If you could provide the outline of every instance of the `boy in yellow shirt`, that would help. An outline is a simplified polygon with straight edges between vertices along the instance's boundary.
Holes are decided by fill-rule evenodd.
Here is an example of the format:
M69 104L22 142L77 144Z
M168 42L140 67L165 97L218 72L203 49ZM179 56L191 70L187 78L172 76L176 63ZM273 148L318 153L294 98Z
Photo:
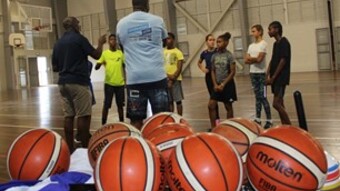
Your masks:
M168 82L168 93L169 97L170 111L173 112L174 110L174 103L172 102L176 102L177 112L179 115L183 115L183 111L182 100L184 99L183 92L181 84L182 79L182 75L181 75L184 58L183 54L179 49L175 47L175 36L174 34L169 32L168 34L168 38L166 40L166 45L164 49L165 69L167 74Z
M106 124L109 109L111 108L113 96L115 94L116 103L119 117L119 121L124 122L124 115L123 110L125 98L125 83L124 60L124 56L122 51L116 48L116 35L112 33L109 37L109 49L104 51L103 52L95 67L96 70L100 69L101 65L105 65L105 71L104 94L104 103L102 113L102 125Z

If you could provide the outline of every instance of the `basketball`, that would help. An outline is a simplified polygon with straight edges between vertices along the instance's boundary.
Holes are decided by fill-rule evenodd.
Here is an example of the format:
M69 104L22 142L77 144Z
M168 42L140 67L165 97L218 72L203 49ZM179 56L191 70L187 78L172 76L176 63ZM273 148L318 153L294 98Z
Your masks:
M153 144L154 143L160 152L165 161L165 163L168 159L172 150L176 147L178 143L186 137L194 134L191 129L186 126L186 125L178 123L167 123L161 125L157 128L152 131L146 139L150 140Z
M50 130L44 129L34 129L25 132L18 136L11 145L8 152L7 159L7 166L9 175L11 179L16 180L42 180L54 174L61 173L68 171L70 163L70 153L68 149L67 145L60 135Z
M222 121L216 128L213 128L212 132L219 134L228 139L235 147L241 156L243 162L247 161L246 160L247 153L250 145L255 138L256 138L261 134L263 130L259 125L252 121L247 119L241 118L232 118L234 119L230 119Z
M89 161L92 167L94 167L96 163L96 161L100 153L109 143L110 142L118 138L125 136L136 135L140 136L140 131L131 125L126 123L120 122L115 122L117 123L112 123L104 125L104 126L99 129L94 133L89 141L88 150L88 155Z
M216 128L213 128L212 132L221 135L229 140L234 146L240 155L243 163L243 167L244 173L243 183L246 183L248 179L247 180L246 166L245 164L248 151L251 144L254 140L256 138L263 132L263 129L256 123L248 119L240 118L232 118L234 119L229 119L221 122Z
M164 189L164 163L163 163L156 147L151 143L139 137L130 136L117 139L107 145L99 156L95 169L95 183L97 190L135 190L156 191Z
M183 139L171 154L168 162L166 166L166 175L169 186L172 191L193 190L212 190L235 191L241 189L243 173L242 166L242 162L240 157L233 145L226 139L219 135L211 133L199 133Z
M175 113L169 112L162 112L152 116L147 119L142 127L142 130L141 130L143 137L146 137L151 131L159 126L159 125L172 122L177 123L181 123L185 124L189 127L190 127L189 123L181 116Z
M278 126L268 130L255 139L248 152L247 161L248 178L250 182L256 189L261 191L270 190L288 190L292 191L297 190L317 190L321 188L325 182L327 171L327 160L322 147L319 142L315 139L307 132L297 127L289 126Z

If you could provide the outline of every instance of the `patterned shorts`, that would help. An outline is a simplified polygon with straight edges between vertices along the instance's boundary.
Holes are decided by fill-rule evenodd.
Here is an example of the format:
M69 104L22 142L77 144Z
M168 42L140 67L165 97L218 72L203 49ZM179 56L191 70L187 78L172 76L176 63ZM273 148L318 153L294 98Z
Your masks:
M153 114L155 114L161 112L169 111L169 102L168 97L167 88L156 89L140 90L131 88L127 88L127 118L129 118L133 120L142 120L146 118L147 114L147 104L148 100L150 102Z

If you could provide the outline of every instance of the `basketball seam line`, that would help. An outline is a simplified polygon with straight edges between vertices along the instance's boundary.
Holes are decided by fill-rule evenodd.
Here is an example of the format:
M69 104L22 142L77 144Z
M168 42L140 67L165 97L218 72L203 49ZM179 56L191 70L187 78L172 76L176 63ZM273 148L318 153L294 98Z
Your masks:
M191 185L189 180L185 174L186 174L183 170L179 161L178 157L181 157L178 154L181 154L185 162L187 163L187 159L183 154L183 152L181 153L178 152L180 151L177 151L177 147L178 148L182 149L180 150L183 151L183 147L182 148L183 144L182 146L183 142L183 139L176 147L175 154L177 160L175 160L182 174L186 180L189 184L189 185L192 189L190 190L194 190L195 188ZM191 170L190 166L188 166L189 169L192 173L192 168Z
M221 165L221 163L218 159L215 153L211 148L208 143L204 140L203 140L201 136L197 136L199 140L201 140L206 146L210 151L215 159L216 163L217 162L221 172L222 172L223 178L225 185L226 191L230 190L229 189L228 181L227 180L226 175ZM235 153L235 155L237 154L239 153Z
M20 170L18 175L18 179L20 179L21 173L24 165L25 165L27 157L28 157L28 155L39 141L40 140L48 133L50 133L50 131L46 131L48 132L43 133L34 143L29 150L24 158L25 158L23 161L22 166L21 164ZM38 177L39 177L42 175L40 174Z
M249 136L251 134L255 135L256 137L258 136L259 132L258 133L258 134L256 134L250 130L248 129L250 128L244 127L246 128L241 128L241 129L236 126L237 125L242 126L240 127L245 126L247 126L237 121L233 120L230 120L226 122L222 122L221 124L225 124L229 125L233 128L241 131L241 133L243 133L247 139L247 140L250 146L252 142L250 141ZM249 146L244 153L239 154L242 156L246 155L249 150ZM248 131L250 133L248 134L241 130L244 129ZM256 130L259 131L259 129L260 128L256 128ZM234 123L236 124L231 124ZM234 144L233 141L232 143ZM243 161L243 156L242 159ZM233 123L230 123L231 122Z
M245 155L248 151L249 150L249 146L250 146L251 144L250 140L246 133L245 133L242 131L240 131L241 133L245 135L246 138L248 143L249 143L249 145L248 144L242 144L240 145L243 145L248 146L248 147L243 153L240 153L241 156ZM239 129L238 128L234 126L229 126L232 128L237 130L241 130ZM234 142L230 141L231 143L235 144ZM238 144L239 144L241 143L235 143ZM227 124L230 125L232 124Z
M155 185L154 185L156 177L155 172L156 172L155 167L156 167L154 158L154 154L153 154L151 149L149 145L143 138L137 137L135 138L137 139L139 144L140 144L143 151L146 164L146 172L145 178L146 176L144 190L147 190L148 186L149 186L148 181L149 177L151 174L152 172L152 176L151 191ZM149 163L148 165L149 160L152 160L153 169L154 170L150 172L149 170ZM149 151L151 155L151 158L148 158L147 151Z
M122 170L123 166L122 161L123 163L123 157L124 153L123 153L125 145L127 140L125 139L124 138L121 148L119 165L120 177L119 175L120 190L123 190L123 182L121 174L122 176Z
M62 142L62 138L57 136L59 136L60 135L54 132L51 133L55 134L55 139L53 148L54 148L49 160L50 161L47 165L47 167L48 167L51 161L54 154L55 154L55 150L59 148L56 147L58 146L57 143L60 142L59 153L57 159L54 164L54 166L50 172L47 176L48 177L50 176L57 166L57 161L58 163L61 154ZM40 176L39 180L41 178ZM57 139L59 138L59 140Z
M235 125L236 124L232 124L231 122L231 124L227 122L223 122L220 124L226 124L231 125L232 128L239 130L246 136L249 144L251 144L248 134L243 131L241 130L243 129L247 130L249 133L250 134L252 134L256 136L257 137L258 135L251 131L247 128L245 127L243 128L242 126L244 126L246 125L242 124L238 122L234 121L229 121L237 124ZM241 129L240 127L239 129L236 125L237 125L241 126Z

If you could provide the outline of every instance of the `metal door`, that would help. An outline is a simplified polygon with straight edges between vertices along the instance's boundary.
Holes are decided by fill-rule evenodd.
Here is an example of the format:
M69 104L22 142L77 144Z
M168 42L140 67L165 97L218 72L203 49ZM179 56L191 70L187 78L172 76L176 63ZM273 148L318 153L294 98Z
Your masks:
M28 66L29 72L28 70L29 76L29 86L32 87L39 87L39 75L38 66L37 57L29 57L27 58Z
M332 68L331 63L331 50L330 43L329 30L328 28L324 28L322 29L317 29L316 32L317 48L318 64L319 70L331 70Z

